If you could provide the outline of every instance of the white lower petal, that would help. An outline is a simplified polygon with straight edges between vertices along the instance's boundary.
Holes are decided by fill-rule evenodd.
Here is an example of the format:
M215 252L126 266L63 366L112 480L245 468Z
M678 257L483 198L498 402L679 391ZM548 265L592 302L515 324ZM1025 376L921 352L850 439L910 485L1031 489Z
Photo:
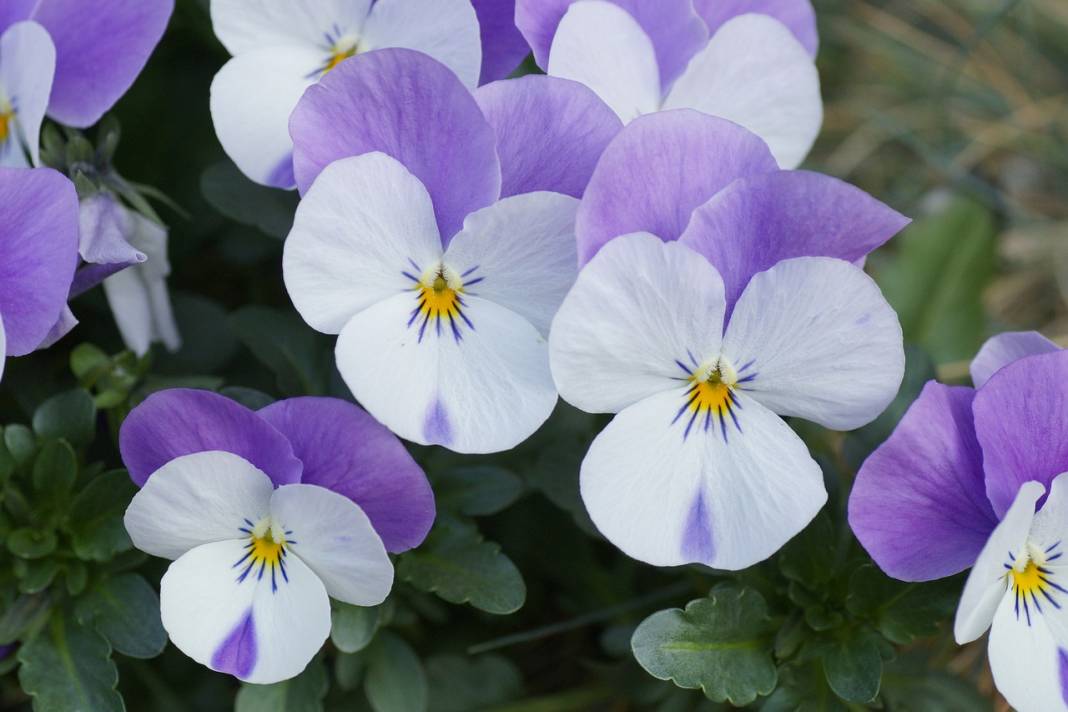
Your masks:
M40 130L48 105L55 70L56 54L49 32L36 22L27 21L12 24L0 36L0 114L11 108L15 111L8 139L0 144L0 165L19 167L26 165L23 149L29 154L30 164L37 165L39 161Z
M174 645L199 663L255 684L270 684L294 677L306 667L328 637L331 623L329 598L323 584L311 570L295 556L286 557L286 579L271 581L270 572L261 577L255 570L241 578L243 567L234 565L246 555L245 541L235 540L205 544L188 552L172 564L162 579L160 601L162 621Z
M292 230L286 242L283 260L283 274L287 290L298 312L313 328L326 333L338 333L354 315L385 299L412 288L414 279L420 278L422 272L441 260L442 246L431 198L423 184L395 159L377 152L335 161L320 174L299 205Z
M329 56L327 51L300 45L282 45L259 49L233 57L218 73L211 86L210 107L216 133L226 153L246 176L257 183L277 188L292 189L296 185L292 165L293 146L289 133L289 118L305 90L317 81L321 70Z
M546 341L528 321L503 307L476 297L464 297L463 318L424 319L418 311L418 297L414 291L388 299L356 315L342 330L336 350L338 368L357 400L377 419L401 437L422 444L438 444L460 453L488 453L510 449L530 436L549 417L557 398L549 369Z
M1044 487L1038 482L1028 482L1021 487L1011 507L991 534L970 573L961 597L954 624L954 635L960 645L978 638L990 627L992 620L1008 589L1005 563L1011 552L1020 552L1026 544L1031 526L1035 516L1034 506L1044 492Z
M602 0L583 0L573 3L558 25L549 55L548 74L582 83L589 87L626 123L643 114L655 112L660 108L661 92L658 63L652 41L635 19L618 5Z
M822 474L798 436L778 416L741 394L730 412L723 415L691 412L687 407L686 389L681 388L640 401L618 414L593 443L581 467L581 496L598 530L629 556L660 567L699 562L720 569L739 570L767 558L808 524L827 500Z
M474 268L465 283L478 280L466 288L468 292L507 308L531 322L543 335L548 336L551 321L577 275L577 251L575 235L575 217L579 201L569 196L551 192L534 192L506 198L466 217L462 231L453 238L445 255L444 261L462 274Z
M390 592L393 580L393 567L382 542L364 511L351 500L326 488L313 485L296 484L283 486L276 490L271 501L271 516L293 535L288 549L309 566L322 581L330 597L354 605L368 606L380 604Z
M842 260L817 256L784 260L769 270L755 275L738 300L725 332L722 352L748 380L743 386L748 394L780 415L798 416L836 430L850 430L868 423L884 411L898 392L904 373L903 335L896 314L883 297L876 283L860 269Z
M224 451L207 451L175 458L151 475L143 487L134 497L125 514L124 523L135 547L147 553L174 560L191 549L205 543L228 540L243 536L242 528L258 521L269 512L273 484L267 475L239 456Z
M130 267L111 276L104 280L103 287L104 293L126 348L139 356L145 356L156 336L153 314L149 300L147 285L136 267Z
M479 22L470 0L376 0L361 34L360 51L367 51L389 47L398 47L419 51L437 60L453 71L468 88L477 87L481 68L482 52Z
M664 103L664 109L691 108L736 122L763 138L782 168L796 168L805 158L819 133L823 115L819 76L813 59L785 25L770 17L757 14L746 14L728 21L716 33L705 48L692 59L685 72L674 84Z
M988 650L990 664L996 686L1012 707L1020 712L1051 712L1068 709L1068 639L1051 627L1044 616L1038 615L1029 620L1017 615L1013 596L1003 596L998 606L992 622ZM1065 615L1047 607L1050 614Z

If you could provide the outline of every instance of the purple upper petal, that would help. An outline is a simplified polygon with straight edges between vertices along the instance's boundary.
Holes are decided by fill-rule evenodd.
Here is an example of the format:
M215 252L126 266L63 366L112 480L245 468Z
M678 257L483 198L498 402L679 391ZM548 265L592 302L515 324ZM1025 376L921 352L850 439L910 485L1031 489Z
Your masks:
M467 214L495 202L499 196L501 176L493 131L471 94L448 68L420 52L395 48L369 52L342 63L306 92L291 117L290 129L294 142L294 166L300 193L306 192L323 168L337 159L377 151L385 152L405 165L426 187L434 203L438 224L445 244L459 230Z
M804 171L779 171L737 180L696 209L680 241L706 257L715 265L724 279L729 310L754 274L769 269L781 260L806 256L824 256L857 262L904 228L910 220L859 189L832 177Z
M225 397L208 391L187 389L172 389L154 393L130 412L120 430L120 452L133 481L140 486L158 469L171 460L184 455L211 450L228 451L243 457L269 476L276 486L300 482L302 467L286 437L253 411Z
M1026 357L1000 369L977 393L973 406L976 432L982 449L985 473L986 491L995 512L1000 518L1011 505L1021 484L1033 480L1041 482L1048 490L1055 476L1068 471L1068 351L1062 351Z
M0 169L0 317L6 337L7 355L25 355L39 346L59 319L64 309L78 259L78 199L73 185L67 178L50 169Z
M578 212L577 231L580 264L586 264L609 239L634 232L647 231L666 241L678 240L690 221L692 212L736 179L778 170L778 166L765 143L756 135L732 122L690 110L675 110L639 117L620 132L604 152L594 172Z
M87 127L97 122L127 91L143 68L163 34L173 9L173 0L40 0L31 16L48 30L56 46L57 63L49 110L50 115L62 123L77 127Z
M1060 346L1037 332L1029 331L1027 332L1008 332L997 335L986 341L970 365L971 376L975 387L980 388L998 371L1005 366L1027 356L1053 352L1060 350Z
M985 495L981 454L973 427L971 406L975 391L969 388L949 387L930 381L891 435L865 462L856 477L849 503L849 523L863 546L888 575L907 581L929 580L951 575L972 565L998 521Z
M530 51L529 46L515 24L515 0L471 0L479 20L483 55L480 85L506 78L517 68Z
M3 0L0 4L0 34L8 27L16 22L22 21L30 18L34 5L39 0Z
M304 397L276 402L258 412L261 416L289 438L295 453L303 464L302 483L322 486L349 497L362 508L390 552L397 553L419 546L434 521L435 509L433 493L423 471L410 455L397 437L358 406L339 399Z
M581 198L601 154L622 127L619 118L594 92L581 84L560 78L537 75L493 83L476 90L475 96L486 118L495 129L502 173L501 197L539 191L553 191Z
M753 13L768 15L785 24L813 57L818 53L819 41L815 10L809 0L694 0L694 7L708 27L710 35L714 35L718 28L732 18L742 14Z
M656 53L662 87L666 90L683 71L691 58L704 46L709 36L705 24L694 10L691 0L609 0L632 15L652 41ZM547 69L550 49L558 26L571 4L580 0L516 0L516 23L533 50L535 59L543 70Z

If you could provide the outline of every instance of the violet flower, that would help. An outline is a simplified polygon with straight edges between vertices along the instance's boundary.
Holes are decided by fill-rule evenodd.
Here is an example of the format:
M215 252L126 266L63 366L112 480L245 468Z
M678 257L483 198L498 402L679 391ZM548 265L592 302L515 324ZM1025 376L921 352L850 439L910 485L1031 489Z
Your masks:
M816 47L814 14L808 0L767 0L757 3L694 2L687 0L517 0L516 23L532 45L537 62L548 74L580 81L596 91L626 124L641 115L672 109L690 108L737 122L764 138L781 167L794 168L803 161L819 133L823 114L819 78L813 57Z
M252 683L272 683L298 675L318 651L330 632L330 597L355 605L379 604L390 592L394 571L386 552L400 552L420 544L434 520L433 495L424 474L397 439L356 405L330 398L301 398L279 401L256 413L222 396L205 391L175 389L154 394L130 413L120 432L120 450L133 480L142 487L126 512L125 525L136 547L151 554L174 560L161 582L161 613L164 626L176 646L199 663Z
M482 67L479 81L480 85L506 78L516 69L530 52L530 48L515 24L515 0L471 0L478 18L482 43Z
M1011 705L1022 712L1065 709L1068 696L1068 572L1063 555L1068 536L1068 466L1068 353L1036 333L1003 334L987 342L971 366L975 389L929 382L887 441L866 460L856 478L849 504L849 521L861 543L886 574L907 581L926 581L952 575L972 566L957 612L954 634L960 644L977 639L989 628L989 657L995 683Z
M358 401L399 436L423 444L439 444L459 452L505 451L528 437L548 418L558 398L549 370L546 339L550 321L576 274L574 219L577 200L559 190L579 192L604 146L620 124L592 93L575 83L551 78L487 86L480 98L493 114L522 138L547 130L527 147L503 130L496 133L471 94L446 67L419 52L387 48L343 64L306 92L291 120L297 181L305 193L285 247L283 269L287 290L304 319L318 331L339 335L336 351L338 368ZM559 109L561 120L546 118Z
M17 22L2 30L4 24L0 21L0 136L0 167L22 167L38 165L40 128L44 118L52 85L56 59L54 46L47 32L39 24L32 22Z

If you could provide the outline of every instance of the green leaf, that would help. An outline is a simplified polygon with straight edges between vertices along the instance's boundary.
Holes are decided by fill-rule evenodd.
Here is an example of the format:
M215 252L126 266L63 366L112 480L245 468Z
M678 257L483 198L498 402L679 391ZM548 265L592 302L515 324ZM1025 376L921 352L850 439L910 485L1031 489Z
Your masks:
M645 670L658 679L674 681L679 687L703 690L707 697L716 702L727 701L736 706L750 704L759 696L768 694L775 688L777 677L776 667L771 653L775 626L769 618L764 598L752 588L721 587L713 590L708 597L692 601L684 608L659 611L644 620L635 631L631 643L636 659Z
M82 446L91 443L95 437L97 409L92 397L87 391L79 388L56 395L43 402L33 414L33 429L41 439L64 439L75 446Z
M811 591L820 591L834 576L837 544L833 525L830 519L825 513L820 513L813 522L783 548L779 556L780 570L787 578L805 585Z
M70 363L71 371L82 385L88 387L95 383L96 379L108 371L111 365L111 359L102 349L90 343L81 343L72 350L70 357Z
M900 712L987 712L993 708L992 700L979 692L975 686L945 670L933 669L922 655L914 652L905 655L887 665L884 672L881 697L887 704L888 708Z
M316 657L300 675L289 680L269 685L243 684L237 696L234 708L236 712L322 712L323 702L330 684L322 660Z
M421 661L409 645L397 635L388 631L383 631L368 650L368 663L365 685L365 693L374 712L425 712L428 708L427 679Z
M67 527L71 536L74 553L83 560L106 561L116 554L130 549L132 545L123 523L123 515L136 490L126 470L114 470L97 475L77 494L73 502Z
M13 554L24 559L37 559L48 555L55 551L57 544L57 537L53 531L48 529L37 529L29 527L22 527L9 533L6 541L8 550Z
M293 313L257 306L247 306L231 315L230 321L234 331L253 355L270 369L277 379L279 390L288 395L321 395L326 391L328 357L331 353L327 342Z
M371 642L379 625L379 610L378 606L368 607L356 606L337 601L332 601L332 612L331 640L338 649L346 653L355 653L361 651Z
M526 586L519 571L510 559L502 553L498 545L484 540L473 524L447 516L440 516L426 541L419 549L408 552L400 557L397 567L397 575L424 591L432 592L452 603L468 603L478 609L500 615L512 613L522 607L526 596Z
M56 615L41 633L19 649L18 658L20 662L19 679L22 689L34 699L34 709L43 712L122 712L124 708L122 699L116 690L118 672L110 656L111 650L106 640L94 631L80 625L71 618Z
M273 397L256 389L234 386L222 388L218 393L237 402L253 410L259 410L275 402Z
M517 667L506 658L496 655L487 655L474 658L456 655L442 655L429 658L426 663L426 669L429 687L429 712L466 712L484 709L520 697L522 693L522 676Z
M35 461L33 471L33 482L35 490L53 501L62 501L70 492L77 476L77 458L71 446L62 440L49 440L41 449Z
M825 676L816 664L802 667L785 667L779 686L760 708L762 712L845 712L853 706L848 707L828 687Z
M834 642L825 652L823 658L824 671L829 685L838 696L849 702L864 703L871 702L878 694L882 671L882 662L878 646L874 634L862 631L855 631L853 636Z
M895 239L896 257L876 273L877 278L888 301L897 311L907 340L922 345L938 363L967 359L975 354L988 330L981 297L994 272L997 256L997 232L991 213L980 204L964 199L956 199L945 211L918 221Z
M93 627L109 641L115 650L130 657L146 659L158 656L166 646L167 636L161 623L159 598L151 586L139 575L130 573L103 580L78 601L75 614L82 624Z
M175 375L187 375L193 373L214 374L224 368L238 353L239 343L231 328L228 311L215 302L202 296L178 291L172 294L175 317L182 340L181 347L177 353L161 352L154 357L160 373Z
M17 464L21 465L28 461L37 450L37 442L33 432L27 427L18 423L4 427L4 440L7 450L14 459Z
M0 645L6 645L18 639L26 632L42 621L48 614L50 610L50 600L47 595L39 594L21 595L16 598L11 606L0 615Z
M19 592L30 594L43 592L49 587L62 567L55 559L38 559L27 562L25 573L19 578Z
M465 516L485 516L500 512L515 502L523 492L523 482L517 475L503 468L489 465L473 465L446 470L435 478L435 498L439 507Z
M932 635L936 632L940 622L948 620L955 610L963 586L959 576L926 583L908 583L895 580L885 575L873 565L867 564L857 569L850 578L847 608L855 615L867 617L883 636L896 644L909 644L917 638Z
M350 691L357 689L362 681L366 666L366 655L362 652L353 654L343 653L336 655L334 671L338 686L343 690Z
M201 176L201 191L205 198L214 208L227 217L241 224L255 227L269 236L284 240L292 226L297 200L295 193L271 189L255 184L242 174L231 161L222 161L207 168Z

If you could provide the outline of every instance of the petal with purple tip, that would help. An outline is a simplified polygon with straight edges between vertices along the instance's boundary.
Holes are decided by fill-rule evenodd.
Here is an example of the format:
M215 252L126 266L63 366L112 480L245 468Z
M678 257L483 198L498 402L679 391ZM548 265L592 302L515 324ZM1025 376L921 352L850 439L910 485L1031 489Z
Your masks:
M1027 332L1008 332L996 335L985 342L970 365L970 371L975 388L980 388L1000 369L1024 357L1062 350L1059 345L1035 331Z
M770 16L786 25L813 58L817 54L819 45L818 31L815 11L810 0L694 0L694 8L708 26L710 34L714 34L724 23L737 16L748 13L757 13Z

